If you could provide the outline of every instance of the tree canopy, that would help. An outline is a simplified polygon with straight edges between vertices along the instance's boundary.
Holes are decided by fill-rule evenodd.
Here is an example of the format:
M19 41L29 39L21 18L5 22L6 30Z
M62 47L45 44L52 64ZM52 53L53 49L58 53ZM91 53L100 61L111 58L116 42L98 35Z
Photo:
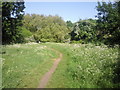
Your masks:
M29 31L33 33L34 38L37 42L41 41L42 42L48 42L46 41L53 42L64 42L66 39L67 34L68 36L69 29L68 29L66 24L62 18L56 15L57 16L50 16L52 15L47 16L34 14L29 15L31 14L26 14L24 17L23 23L25 28Z
M25 9L24 2L2 2L2 42L3 44L7 43L10 44L8 43L22 42L22 36L18 28L19 27L23 24L21 23L23 18L24 12L24 7Z
M96 22L97 21L92 19L88 19L86 20L80 20L77 22L75 24L71 33L71 40L76 40L77 41L81 40L89 42L90 41L94 40L96 35L95 30Z
M119 41L120 35L120 1L118 2L113 2L115 3L109 2L110 3L102 2L103 3L98 2L97 10L98 12L97 16L98 18L97 23L98 37L100 40L104 40L106 41L107 39L107 42L115 43L119 44L118 43L120 44L120 39Z
M50 15L48 16L36 14L28 14L24 15L24 11L25 5L24 7L24 2L3 2L2 5L2 40L3 44L6 43L10 44L11 43L19 43L27 41L31 41L42 42L67 42L71 40L71 41L84 42L94 42L98 41L106 43L119 44L120 44L120 39L119 41L120 35L120 1L118 2L98 2L98 5L96 6L97 12L98 10L97 16L96 14L97 19L88 19L80 20L74 23L73 24L70 20L65 22L60 16L56 15L54 16Z

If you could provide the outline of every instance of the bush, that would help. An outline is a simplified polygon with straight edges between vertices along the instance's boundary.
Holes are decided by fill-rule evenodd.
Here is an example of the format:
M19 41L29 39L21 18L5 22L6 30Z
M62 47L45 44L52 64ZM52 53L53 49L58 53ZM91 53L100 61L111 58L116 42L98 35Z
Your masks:
M76 43L77 44L78 43L85 44L85 41L81 40L77 41L74 40L69 43Z
M20 28L22 32L22 34L24 38L32 36L32 33L28 30L26 28L22 27L23 28Z

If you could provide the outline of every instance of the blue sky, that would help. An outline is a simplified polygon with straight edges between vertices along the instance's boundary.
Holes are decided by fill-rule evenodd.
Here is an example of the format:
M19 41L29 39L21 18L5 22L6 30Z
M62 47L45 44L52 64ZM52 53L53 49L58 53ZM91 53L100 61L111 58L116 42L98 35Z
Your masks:
M75 22L79 20L80 19L84 19L93 18L94 20L96 13L97 15L97 12L95 8L97 6L97 2L25 2L25 7L26 5L25 12L26 13L30 13L30 14L34 13L37 14L52 15L57 15L62 17L65 21L70 20L73 22Z

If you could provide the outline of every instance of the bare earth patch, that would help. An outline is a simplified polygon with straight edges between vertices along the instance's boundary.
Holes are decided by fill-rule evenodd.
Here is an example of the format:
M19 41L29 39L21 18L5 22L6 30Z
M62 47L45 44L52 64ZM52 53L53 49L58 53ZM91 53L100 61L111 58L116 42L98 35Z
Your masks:
M44 74L41 80L40 79L40 83L38 87L39 88L45 88L45 87L50 79L52 75L56 69L59 63L62 58L63 55L61 55L63 54L53 49L51 50L53 50L58 53L59 53L59 57L56 59L54 59L54 63L50 70L46 73L45 72L45 76Z

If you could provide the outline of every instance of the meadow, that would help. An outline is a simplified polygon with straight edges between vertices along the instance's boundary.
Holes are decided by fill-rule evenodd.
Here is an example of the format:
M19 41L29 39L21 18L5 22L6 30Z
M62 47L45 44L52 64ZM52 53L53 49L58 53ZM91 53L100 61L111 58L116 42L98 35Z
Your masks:
M2 52L5 52L2 57L2 73L3 77L2 80L3 88L21 88L19 87L26 88L33 88L37 87L40 80L44 73L47 72L52 65L54 61L53 59L57 57L58 57L54 51L50 49L43 45L36 44L32 43L34 44L19 44L3 46L3 48Z
M91 44L56 44L56 49L60 50L64 55L64 57L62 61L60 63L57 70L56 71L47 86L49 88L53 88L51 87L58 88L58 87L60 88L64 87L69 88L107 88L120 87L120 83L119 82L115 83L115 78L119 79L118 76L119 75L115 73L116 68L118 68L117 62L118 64L118 58L119 52L118 47L113 48L109 48L105 45L98 46ZM53 43L52 47L54 45Z
M21 88L19 87L26 88L33 88L37 87L42 76L43 75L48 71L53 64L55 58L59 56L53 49L57 50L63 54L63 57L58 66L56 70L53 74L52 77L48 83L46 87L47 88L109 88L120 87L120 85L119 81L115 82L118 75L115 71L118 67L118 57L119 53L118 46L112 47L108 47L105 45L97 46L93 44L77 44L57 43L42 43L38 44L35 43L31 44L19 44L9 45L3 46L3 48L2 52L4 52L3 56L2 57L2 64L3 70L2 68L3 74L3 88Z

